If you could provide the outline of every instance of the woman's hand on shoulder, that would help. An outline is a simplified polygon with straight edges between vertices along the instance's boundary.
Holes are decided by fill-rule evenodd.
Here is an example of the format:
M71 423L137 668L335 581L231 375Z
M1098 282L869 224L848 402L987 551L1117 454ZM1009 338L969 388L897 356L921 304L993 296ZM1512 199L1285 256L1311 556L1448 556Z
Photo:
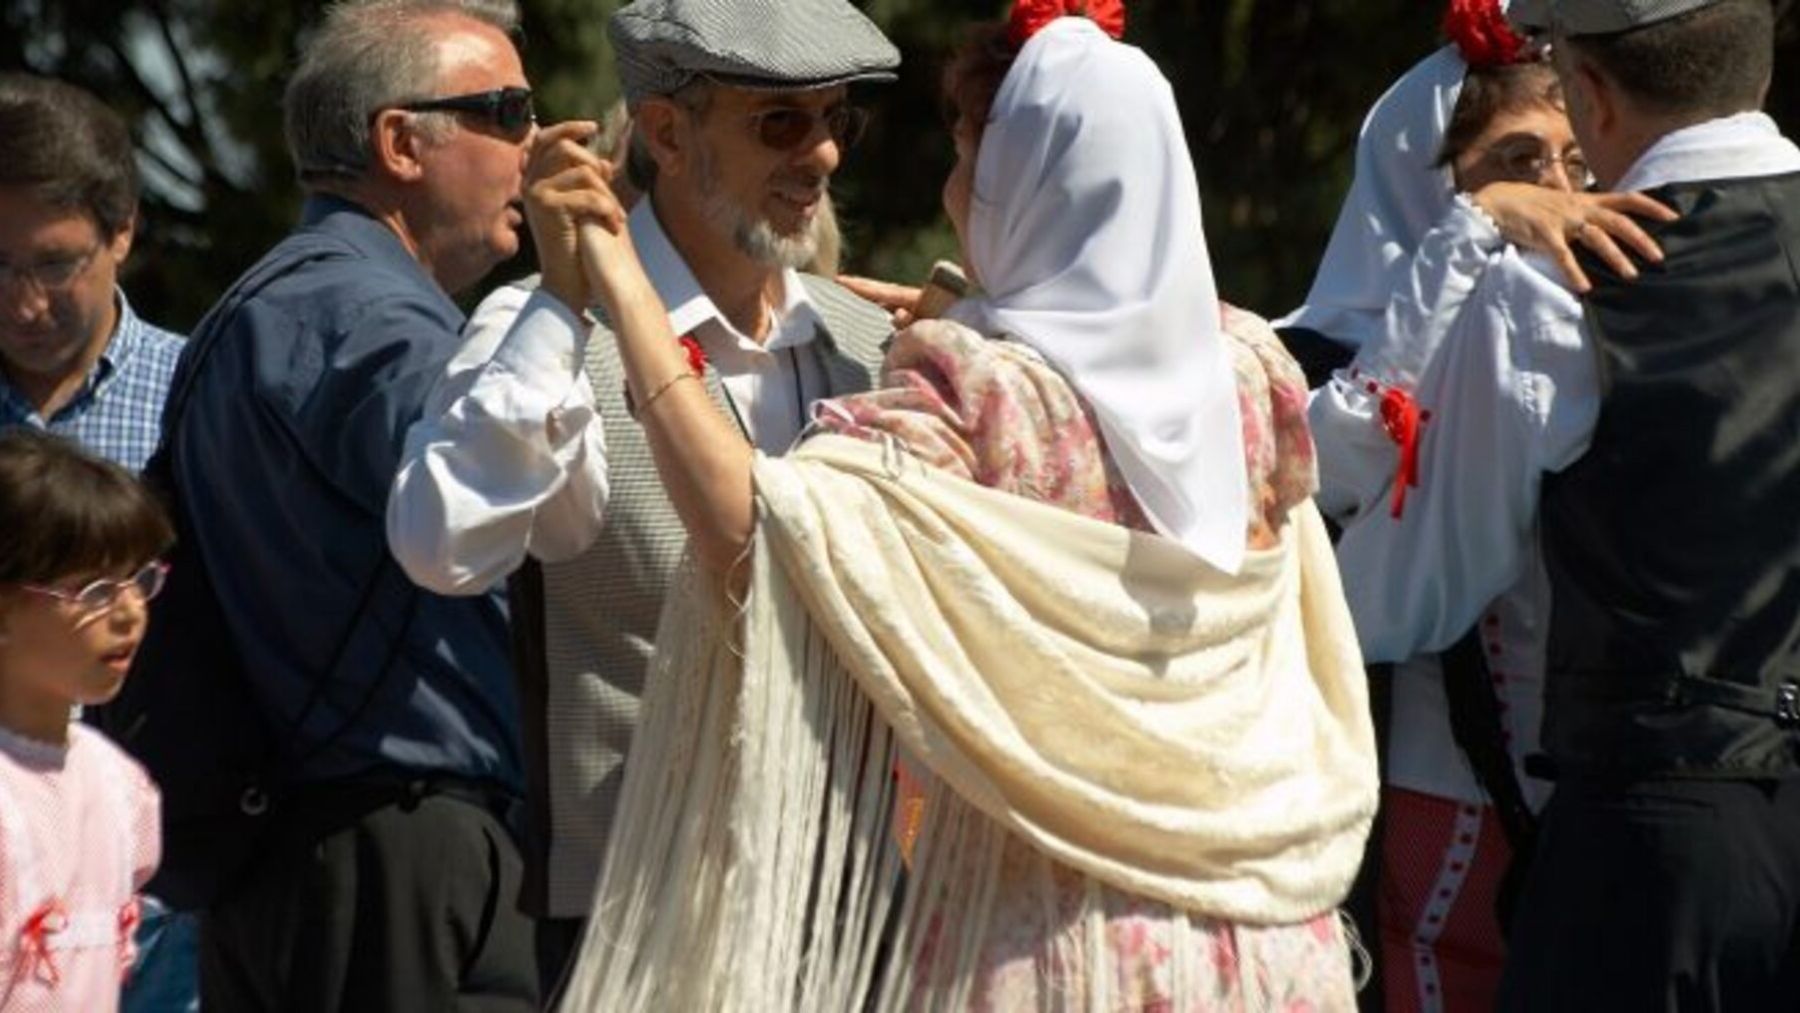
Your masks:
M915 320L915 311L922 292L919 288L859 276L842 274L837 276L836 281L854 294L888 311L893 324L897 330L907 328Z
M1572 247L1578 243L1589 248L1611 269L1628 280L1639 275L1632 254L1654 263L1662 260L1662 250L1633 217L1670 222L1678 217L1677 212L1641 193L1598 193L1570 192L1528 183L1495 182L1470 195L1475 204L1493 220L1504 238L1515 245L1545 253L1551 257L1579 293L1591 290L1591 282L1579 264Z

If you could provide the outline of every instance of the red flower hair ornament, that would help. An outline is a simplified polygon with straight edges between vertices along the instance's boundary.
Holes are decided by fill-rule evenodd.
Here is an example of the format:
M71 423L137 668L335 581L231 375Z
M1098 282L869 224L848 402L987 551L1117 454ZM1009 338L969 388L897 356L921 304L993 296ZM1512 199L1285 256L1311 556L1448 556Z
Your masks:
M1085 16L1095 23L1112 38L1119 39L1124 33L1126 18L1123 0L1016 0L1010 14L1008 39L1015 48L1021 48L1039 31L1063 16Z
M1531 59L1527 40L1515 32L1508 21L1499 0L1450 0L1443 24L1444 35L1457 47L1467 64L1473 69L1480 70L1526 62Z

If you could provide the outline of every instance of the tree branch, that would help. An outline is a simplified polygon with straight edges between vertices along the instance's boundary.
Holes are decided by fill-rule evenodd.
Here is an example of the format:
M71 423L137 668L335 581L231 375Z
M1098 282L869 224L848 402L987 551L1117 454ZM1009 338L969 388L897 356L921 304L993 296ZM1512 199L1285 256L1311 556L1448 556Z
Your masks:
M138 151L157 166L161 170L183 184L201 190L206 180L204 171L199 179L192 177L190 168L179 165L147 144L138 145Z
M210 140L200 128L197 119L185 123L171 113L163 98L145 81L116 38L109 35L104 40L104 45L120 68L126 84L164 122L193 158L207 181L218 181L231 185L219 168Z
M187 62L174 36L166 3L161 0L151 0L149 6L163 44L170 55L176 70L190 122L200 131L202 118L197 89Z

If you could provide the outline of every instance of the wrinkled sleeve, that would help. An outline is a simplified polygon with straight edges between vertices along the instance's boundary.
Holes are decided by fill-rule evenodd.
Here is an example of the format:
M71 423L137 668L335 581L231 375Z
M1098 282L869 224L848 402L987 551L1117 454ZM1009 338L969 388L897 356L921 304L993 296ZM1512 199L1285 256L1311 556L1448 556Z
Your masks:
M604 430L582 362L586 326L551 295L508 286L496 291L472 316L462 348L451 362L419 421L410 428L386 506L389 548L414 582L442 594L477 594L506 578L529 554L544 561L562 561L585 551L598 535L609 493Z
M1383 427L1380 407L1383 393L1391 387L1414 393L1482 276L1499 258L1505 242L1490 219L1465 195L1458 195L1451 213L1421 240L1402 284L1390 299L1381 333L1362 347L1350 365L1336 372L1331 381L1312 395L1308 414L1321 465L1318 501L1323 513L1340 522L1376 510L1392 484L1398 461L1397 449Z
M1482 610L1521 576L1531 557L1543 473L1563 468L1584 453L1598 413L1598 377L1593 352L1581 330L1579 303L1510 250L1484 277L1451 326L1420 381L1417 400L1434 414L1421 442L1420 481L1398 519L1385 510L1367 510L1348 521L1337 549L1347 595L1367 662L1390 662L1448 648L1477 621Z

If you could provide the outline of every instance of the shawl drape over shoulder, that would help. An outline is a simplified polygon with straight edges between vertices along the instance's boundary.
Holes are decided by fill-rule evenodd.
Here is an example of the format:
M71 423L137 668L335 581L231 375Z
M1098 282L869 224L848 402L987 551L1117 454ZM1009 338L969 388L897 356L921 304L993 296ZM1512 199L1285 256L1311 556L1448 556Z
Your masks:
M1309 501L1295 507L1276 548L1250 551L1237 575L1219 572L1172 542L977 485L925 467L896 447L827 434L782 459L757 458L754 474L760 513L747 598L739 610L691 566L664 615L643 727L629 762L620 819L565 1009L823 1010L949 1008L965 1004L1009 838L1101 883L1203 916L1257 924L1297 923L1336 906L1354 877L1377 798L1374 746L1360 658L1323 525ZM901 891L893 772L899 763L930 772L920 835ZM1075 925L1069 946L1096 944Z

